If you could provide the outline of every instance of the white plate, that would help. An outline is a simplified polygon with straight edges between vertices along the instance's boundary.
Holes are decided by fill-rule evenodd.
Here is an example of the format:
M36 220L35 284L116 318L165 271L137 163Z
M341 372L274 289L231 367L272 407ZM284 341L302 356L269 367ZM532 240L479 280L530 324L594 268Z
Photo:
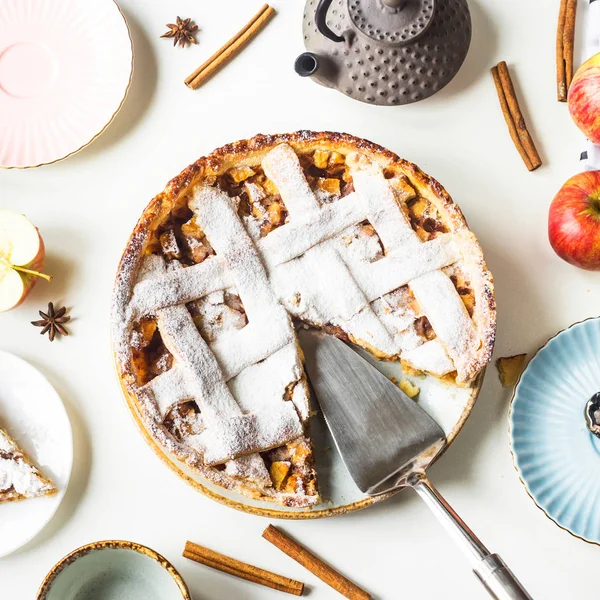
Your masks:
M58 489L58 493L52 496L0 504L0 557L6 556L24 545L37 535L52 518L64 497L71 473L73 460L73 442L70 422L62 401L55 390L43 375L27 362L9 353L0 351L0 423L31 458L44 474L50 477Z

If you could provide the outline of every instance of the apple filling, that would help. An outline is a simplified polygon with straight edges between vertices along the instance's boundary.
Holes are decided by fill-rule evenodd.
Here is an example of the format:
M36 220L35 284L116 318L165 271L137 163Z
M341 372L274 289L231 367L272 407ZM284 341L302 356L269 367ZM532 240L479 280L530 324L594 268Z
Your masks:
M156 320L152 318L146 318L136 325L132 333L132 362L138 385L142 386L148 383L157 376L169 370L173 364L173 357L165 346L156 323Z
M310 496L316 496L318 492L314 474L314 456L309 442L304 438L300 438L286 445L261 454L270 475L274 487L277 491L292 495L302 489L304 493Z

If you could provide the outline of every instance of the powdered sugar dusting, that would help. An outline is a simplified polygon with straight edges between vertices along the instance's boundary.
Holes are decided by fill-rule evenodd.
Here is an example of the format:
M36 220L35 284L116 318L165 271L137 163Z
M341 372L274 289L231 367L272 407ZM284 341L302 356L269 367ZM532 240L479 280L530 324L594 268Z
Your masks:
M427 291L428 309L441 316L432 327L456 361L460 376L462 362L454 344L461 342L461 335L471 336L473 344L477 343L474 326L456 307L464 305L448 278L439 270L457 261L461 255L451 235L441 235L429 242L421 242L400 206L394 190L379 166L364 155L355 153L348 157L356 192L345 198L318 208L320 202L307 185L299 182L300 164L294 152L278 146L263 162L272 167L269 157L275 153L278 167L284 162L294 162L295 166L286 166L284 177L272 171L271 176L279 187L289 212L289 222L259 242L259 249L270 271L271 283L289 312L312 323L323 325L329 323L341 327L353 339L367 343L386 355L404 357L402 352L415 348L418 344L409 313L404 314L406 321L398 324L399 315L391 312L382 320L377 312L383 312L380 300L383 296L415 281L420 289L423 285L419 278L435 272ZM378 235L368 237L370 246L357 236L355 225L367 219ZM427 354L421 356L421 367L429 371L424 362ZM386 255L381 256L378 238ZM436 370L440 367L437 361L430 366ZM474 349L463 344L463 351Z
M166 346L176 358L178 366L185 368L186 385L193 391L193 397L200 407L206 429L196 437L196 447L203 454L205 464L218 464L241 455L263 450L299 437L303 430L295 410L290 410L282 401L260 406L260 418L255 414L243 414L225 381L222 370L192 321L191 316L185 306L176 306L160 310L158 314L160 329ZM245 435L240 435L242 429Z
M455 367L452 361L449 357L444 347L438 339L434 339L423 344L411 350L404 352L402 356L403 360L417 370L430 372L440 377L453 371Z
M142 277L133 290L133 295L129 308L131 312L129 319L135 319L145 315L152 314L158 309L179 304L183 304L202 297L214 291L226 289L232 285L232 280L223 260L218 257L211 257L201 263L182 269L173 269L158 282L155 277ZM152 261L146 261L147 266Z
M248 367L270 356L285 345L293 341L295 337L289 316L278 301L269 283L265 270L253 244L236 212L231 205L227 194L211 187L203 186L196 189L190 205L199 223L216 252L225 262L241 299L248 318L248 326L219 339L211 347L225 374L226 379L230 379Z
M265 173L276 185L287 209L290 214L298 214L302 212L319 209L319 204L305 177L294 150L287 144L280 144L270 151L261 163Z
M52 492L55 488L51 483L43 478L37 468L30 463L14 441L6 432L0 429L0 502L16 498L31 498L41 496Z
M353 225L366 219L367 215L364 202L361 197L355 194L350 194L338 203L325 205L322 210L315 212L302 208L297 219L295 213L290 222L276 229L258 242L258 247L265 262L270 268L290 261Z
M441 271L434 271L412 281L410 285L411 289L431 324L438 337L446 345L446 350L454 362L460 373L464 365L478 348L479 342L474 326L464 305L449 277Z
M226 463L226 473L233 477L247 478L265 487L271 486L271 479L263 461L259 455L253 455L240 457L239 459Z

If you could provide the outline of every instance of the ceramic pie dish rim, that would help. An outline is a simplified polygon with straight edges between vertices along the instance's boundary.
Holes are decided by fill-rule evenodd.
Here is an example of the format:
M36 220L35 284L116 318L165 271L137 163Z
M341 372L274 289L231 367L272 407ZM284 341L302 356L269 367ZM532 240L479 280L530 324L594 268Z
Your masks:
M36 600L47 600L53 584L58 576L61 572L79 559L97 550L110 549L119 549L133 551L148 557L158 563L163 569L167 571L177 585L181 593L183 600L192 600L191 594L187 585L177 570L170 561L160 554L152 549L142 544L123 540L103 540L101 541L88 543L72 551L59 560L50 570L42 582L36 596Z
M134 46L130 28L124 13L116 0L111 0L123 20L128 36L131 55L129 78L122 97L117 107L101 130L96 133L89 141L65 155L50 161L42 162L37 164L21 166L0 164L0 169L5 170L22 170L33 169L58 163L78 153L86 148L102 135L112 123L122 108L128 96L133 78L135 53L134 52Z
M273 508L252 505L244 503L245 496L237 492L231 492L239 495L239 500L234 500L224 495L212 490L184 472L159 444L147 430L137 410L137 406L124 386L115 368L115 373L119 383L122 395L129 409L131 417L140 431L145 441L164 464L188 484L208 498L228 507L251 515L283 520L311 520L347 514L361 510L388 499L400 492L402 488L377 496L367 497L345 505L327 508L318 508L308 507L298 511L287 510L272 502ZM484 380L486 368L484 368L475 379L471 388L472 392L469 400L461 414L460 419L447 437L447 445L440 454L436 457L435 462L446 452L462 429L470 415L480 393ZM224 491L232 491L223 487Z
M572 536L588 544L596 546L600 546L600 541L593 541L575 533L560 523L543 507L539 504L522 475L517 463L517 454L514 447L513 422L514 403L519 385L525 373L532 362L539 354L543 350L555 339L579 325L592 321L596 321L600 322L600 316L592 316L575 322L559 331L547 339L531 356L528 360L514 387L509 404L508 421L509 448L511 455L513 467L524 490L535 505L545 516L548 519L562 530L568 533Z
M137 261L145 244L150 226L155 223L162 211L171 206L179 194L194 184L196 177L218 173L236 165L235 161L242 157L260 155L282 143L289 143L295 148L311 150L320 143L326 143L328 150L367 152L383 164L398 164L414 178L414 183L427 189L442 204L444 217L453 222L453 232L467 231L472 235L460 209L437 181L424 173L415 165L399 157L389 150L367 140L344 133L301 131L292 133L267 135L259 134L251 138L228 144L199 159L170 181L164 191L160 193L147 205L130 236L117 271L115 289L119 286L129 286L135 270L128 274L124 265ZM148 418L140 406L140 401L130 389L124 379L132 376L130 368L124 367L116 351L118 344L113 338L113 350L117 377L128 405L144 436L162 459L182 477L208 496L245 511L278 518L296 515L300 518L313 518L348 511L346 505L330 509L298 512L264 509L240 504L214 493L186 475L168 456L169 452L147 429L145 422ZM471 395L458 422L449 436L449 442L456 436L471 410L480 389L485 365L489 362L495 338L495 303L493 291L493 282L478 242L473 234L473 239L469 241L476 253L476 267L482 290L476 300L485 304L486 320L481 326L482 346L477 355L478 361L476 375L470 386L472 390ZM364 499L349 505L354 510L382 499ZM216 485L221 485L197 471L199 476ZM185 458L175 453L176 459L186 463ZM225 490L236 491L227 486L222 486Z

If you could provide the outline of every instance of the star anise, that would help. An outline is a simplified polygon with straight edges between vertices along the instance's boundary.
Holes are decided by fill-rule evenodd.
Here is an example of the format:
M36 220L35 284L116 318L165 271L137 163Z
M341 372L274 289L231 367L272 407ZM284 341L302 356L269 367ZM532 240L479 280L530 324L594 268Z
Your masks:
M30 322L37 327L42 327L41 333L42 335L48 333L50 342L54 341L56 335L69 336L68 332L64 325L66 323L70 320L71 316L66 316L66 307L59 308L58 310L55 310L52 301L48 305L47 313L39 310L39 314L42 318L41 320Z
M196 31L198 30L198 26L192 23L190 17L182 20L178 15L175 24L171 23L166 25L170 30L161 36L163 38L174 38L174 47L178 42L181 47L184 47L188 44L197 44L195 37Z

